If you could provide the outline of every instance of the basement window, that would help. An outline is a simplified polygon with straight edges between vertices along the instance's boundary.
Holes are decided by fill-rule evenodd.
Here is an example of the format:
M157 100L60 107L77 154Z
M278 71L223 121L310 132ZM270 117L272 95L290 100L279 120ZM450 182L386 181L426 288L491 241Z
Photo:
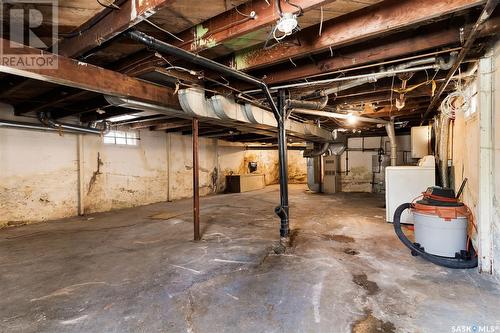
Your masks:
M107 144L123 145L132 146L137 146L140 139L138 133L136 132L110 130L104 137L104 143Z

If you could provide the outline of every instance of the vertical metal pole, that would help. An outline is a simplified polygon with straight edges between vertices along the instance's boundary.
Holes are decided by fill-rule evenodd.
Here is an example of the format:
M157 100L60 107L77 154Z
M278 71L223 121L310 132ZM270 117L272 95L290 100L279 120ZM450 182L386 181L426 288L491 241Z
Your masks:
M85 212L85 191L84 186L85 188L84 181L84 158L83 135L78 133L77 138L77 149L78 171L78 215L83 216Z
M278 108L280 115L280 119L278 119L278 146L280 166L280 207L275 208L277 213L281 220L280 231L280 237L284 238L289 236L289 214L288 191L288 173L287 152L286 129L285 125L286 117L286 111L285 90L279 90L278 104Z
M199 145L198 138L199 120L195 117L192 122L193 149L193 210L194 232L194 240L197 241L201 240L200 233L200 226L199 228L200 220L199 190Z

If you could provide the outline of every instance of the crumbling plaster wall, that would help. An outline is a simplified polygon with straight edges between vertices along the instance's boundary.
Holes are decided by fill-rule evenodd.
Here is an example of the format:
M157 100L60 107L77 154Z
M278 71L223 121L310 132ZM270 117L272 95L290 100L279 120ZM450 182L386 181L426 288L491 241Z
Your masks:
M78 198L77 145L76 135L66 135L61 137L57 134L23 130L0 128L0 227L8 223L12 225L20 224L32 221L40 221L69 216L77 215Z
M279 156L277 150L246 150L245 145L220 141L219 144L219 162L221 174L220 181L220 190L224 189L225 176L232 174L248 174L249 170L248 166L249 162L257 162L258 168L256 173L264 174L266 185L275 184L279 183ZM302 155L302 151L294 150L288 150L288 177L290 183L305 183L307 176L307 169L306 160Z
M170 200L175 200L192 196L192 136L144 130L140 131L140 140L138 146L126 146L105 144L100 136L82 135L82 157L79 161L77 136L73 134L58 135L59 133L3 128L0 131L0 227L68 217L78 215L79 198L79 164L82 168L83 213L100 212ZM247 151L243 145L201 137L199 141L200 151L200 195L224 191L225 175L231 173L246 173L249 160L259 163L259 171L265 174L267 184L278 183L278 157L277 150ZM300 151L290 151L289 156L291 181L298 182L305 179L306 171L305 161ZM0 118L13 119L12 110L0 104Z
M169 200L174 200L193 196L193 191L192 187L193 177L192 170L193 166L192 159L192 136L176 134L168 134L168 143L170 152L169 163L170 191ZM200 195L207 195L216 191L218 168L217 146L219 142L215 139L208 139L201 137L199 140L199 177Z
M377 149L382 148L387 155L390 152L389 137L367 137L365 138L348 138L348 145L349 151L342 154L341 159L341 188L343 192L372 192L372 184L373 179L372 166L372 156L377 155ZM409 135L396 136L398 147L398 165L402 165L411 162L409 151L411 150L411 140ZM377 191L383 189L383 185L385 179L384 171L375 174L375 183L383 184L376 187ZM349 162L346 164L346 157ZM348 173L345 172L347 167ZM364 147L365 151L361 151Z
M104 144L101 137L87 135L83 136L84 184L84 213L91 213L136 206L167 200L168 190L167 157L167 144L164 133L148 131L141 131L139 144L135 146Z

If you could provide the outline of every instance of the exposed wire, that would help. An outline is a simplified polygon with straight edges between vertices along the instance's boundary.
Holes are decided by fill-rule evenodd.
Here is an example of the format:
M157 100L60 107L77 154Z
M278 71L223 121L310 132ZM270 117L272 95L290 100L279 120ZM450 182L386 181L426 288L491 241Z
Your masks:
M108 3L106 4L102 3L101 0L96 0L98 4L102 6L103 7L114 10L118 10L121 8L115 4L114 3L107 0L103 0Z
M324 17L323 10L323 6L321 6L320 9L320 19L319 32L318 34L321 38L322 32L323 23ZM331 50L331 45L330 48Z
M457 90L451 93L446 97L442 100L440 107L442 114L449 118L453 120L458 112L464 112L469 109L470 105L470 99L465 93L462 89L461 78L461 71L459 67L458 71L459 71L458 77L459 79L457 83Z
M275 6L278 13L281 18L283 15L282 9L281 7L280 0L275 0Z
M300 6L293 3L288 0L285 0L286 3L292 6L297 8L298 9L298 13L296 14L298 18L299 17L302 16L304 13L303 9Z
M68 33L59 33L58 35L59 37L68 38L72 38L78 36L79 36L92 28L111 12L116 9L120 9L120 7L113 2L113 6L108 6L104 4L99 1L96 2L105 8L106 9L99 13L91 19L85 25L85 27L79 30ZM119 0L118 3L122 3Z
M234 7L234 8L236 12L242 16L249 18L255 19L256 15L257 14L253 11L252 11L248 14L246 14L240 11L239 10L237 6Z
M159 30L169 35L175 39L181 42L184 42L184 40L178 37L172 33L165 29L159 26L153 22L148 19L144 18L143 21L149 24Z

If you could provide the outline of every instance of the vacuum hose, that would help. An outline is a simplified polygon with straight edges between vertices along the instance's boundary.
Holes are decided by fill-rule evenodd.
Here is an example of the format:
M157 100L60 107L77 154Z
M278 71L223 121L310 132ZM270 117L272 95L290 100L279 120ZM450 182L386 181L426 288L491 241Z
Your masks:
M478 260L477 256L473 256L470 260L456 259L445 258L427 253L423 249L416 245L408 239L402 230L400 221L402 213L407 209L411 208L411 203L404 203L397 208L395 212L393 221L394 227L396 234L403 244L411 250L412 254L416 254L429 261L437 265L443 266L448 268L457 269L467 269L474 268L478 266Z

